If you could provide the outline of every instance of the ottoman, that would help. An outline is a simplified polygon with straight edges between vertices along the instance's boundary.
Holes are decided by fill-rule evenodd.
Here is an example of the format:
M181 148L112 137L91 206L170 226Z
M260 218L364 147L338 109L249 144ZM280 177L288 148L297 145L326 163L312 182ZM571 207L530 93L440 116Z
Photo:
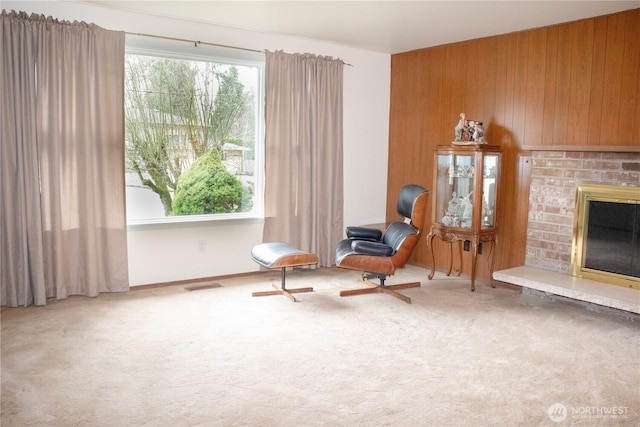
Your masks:
M270 243L265 243L254 246L251 251L251 258L257 263L264 267L271 269L281 268L281 283L279 287L275 284L271 285L276 289L269 291L253 292L252 296L284 295L294 302L298 301L293 297L292 293L313 292L313 287L286 289L286 269L290 267L309 265L314 265L318 263L318 258L316 254L305 252L287 243L279 242L274 242Z

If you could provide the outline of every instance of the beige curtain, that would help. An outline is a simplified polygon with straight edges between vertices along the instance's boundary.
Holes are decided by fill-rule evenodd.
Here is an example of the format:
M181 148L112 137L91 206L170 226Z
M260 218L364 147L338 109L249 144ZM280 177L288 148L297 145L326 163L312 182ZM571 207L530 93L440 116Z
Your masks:
M335 265L335 247L343 235L343 61L309 54L288 54L281 51L273 52L266 51L265 94L266 107L265 202L265 213L264 242L284 241L304 250L316 253L319 258L319 265L327 267Z
M1 305L44 305L47 298L62 299L70 295L96 296L101 292L129 290L128 278L124 178L124 33L104 30L94 25L63 22L42 16L2 12L0 24L1 67L0 84L2 108L0 114L0 204L1 246L0 263Z

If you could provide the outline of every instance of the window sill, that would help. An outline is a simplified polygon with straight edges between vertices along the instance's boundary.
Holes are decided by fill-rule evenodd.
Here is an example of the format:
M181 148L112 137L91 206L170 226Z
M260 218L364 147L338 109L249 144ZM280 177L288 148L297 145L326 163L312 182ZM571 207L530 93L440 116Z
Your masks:
M205 226L228 226L238 224L264 223L264 217L254 213L248 213L246 214L224 214L195 216L167 217L163 218L139 220L132 220L127 223L127 231L133 231L152 229L185 228L191 228Z

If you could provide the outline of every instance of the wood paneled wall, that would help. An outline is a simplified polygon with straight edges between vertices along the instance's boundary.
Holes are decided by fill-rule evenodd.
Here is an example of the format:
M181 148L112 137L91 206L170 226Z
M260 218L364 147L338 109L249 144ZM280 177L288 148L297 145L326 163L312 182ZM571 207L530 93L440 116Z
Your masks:
M395 204L398 191L404 184L413 183L433 187L433 151L437 145L449 144L454 139L454 128L462 111L470 119L484 122L487 140L503 147L503 165L498 218L499 240L495 269L524 265L531 158L529 149L556 147L640 146L640 8L628 11L549 27L424 49L393 55L391 62L391 93L387 221L396 220ZM410 262L430 267L426 239L422 239ZM444 270L448 253L440 242L436 242L438 271ZM489 278L485 252L478 260L479 277ZM470 272L468 253L464 253L464 275ZM426 235L431 224L431 196Z

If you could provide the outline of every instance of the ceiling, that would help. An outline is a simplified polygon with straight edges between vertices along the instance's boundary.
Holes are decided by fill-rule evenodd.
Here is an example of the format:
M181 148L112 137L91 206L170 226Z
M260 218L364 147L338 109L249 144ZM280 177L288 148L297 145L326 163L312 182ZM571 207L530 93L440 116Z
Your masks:
M260 31L320 40L383 53L393 54L416 49L556 24L640 7L640 1L396 1L172 1L80 0L84 2L112 8Z

